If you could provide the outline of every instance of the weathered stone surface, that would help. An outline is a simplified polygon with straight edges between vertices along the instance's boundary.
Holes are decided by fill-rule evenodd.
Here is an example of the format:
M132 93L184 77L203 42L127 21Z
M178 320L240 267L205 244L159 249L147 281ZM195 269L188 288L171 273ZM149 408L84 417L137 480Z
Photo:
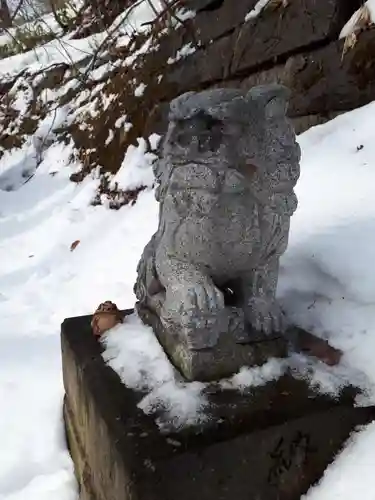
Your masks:
M270 69L255 73L243 79L232 80L228 80L214 84L211 88L241 88L245 90L250 90L253 86L266 84L269 83L282 83L287 80L285 76L285 65L279 65ZM322 124L334 118L341 113L340 111L326 112L322 114L310 114L299 116L293 116L293 112L297 112L289 107L287 113L294 127L296 134L299 134L316 125ZM159 131L164 134L168 123L167 114L166 110L163 116L163 122L159 126ZM294 95L291 93L291 101L294 101Z
M181 371L182 375L189 381L213 381L230 376L239 371L242 366L261 366L273 357L279 358L286 357L288 350L287 336L276 334L250 343L238 344L233 341L233 332L229 330L220 336L218 343L211 349L192 351L187 346L178 336L171 335L171 332L164 328L159 319L150 309L139 307L138 312L143 322L152 327L160 343L176 368ZM255 337L256 333L249 331L249 337Z
M289 327L284 335L275 334L264 337L260 336L256 341L257 332L251 330L248 335L254 339L251 343L237 344L233 343L233 334L229 331L220 337L218 344L211 349L207 349L203 351L190 351L180 340L165 329L156 315L146 307L136 304L136 310L144 323L151 326L164 350L169 356L171 362L176 369L180 371L184 378L190 381L214 382L224 377L228 377L237 372L244 366L261 366L271 358L284 358L291 352L303 352L316 357L331 365L338 364L342 355L341 351L334 349L325 341L297 327Z
M319 43L327 42L336 38L343 26L355 9L361 5L360 1L347 2L346 0L327 0L323 2L316 2L316 0L295 0L288 3L287 8L266 9L256 18L243 25L236 34L233 49L233 57L231 67L231 73L233 74L259 66L266 62L276 60L280 57L305 47L313 46Z
M195 38L200 44L205 45L210 42L219 38L233 30L244 23L246 14L251 11L257 2L257 0L242 0L234 5L232 0L225 0L216 4L217 8L208 10L200 11L191 21L191 27L194 31Z
M208 84L223 80L230 77L229 68L233 50L232 38L232 34L216 41L205 49L199 50L169 67L169 69L164 78L167 84L176 86L179 89L177 95L186 91L201 88Z
M292 97L290 103L290 115L297 116L312 114L327 114L331 112L345 111L350 110L368 103L375 99L375 28L361 34L355 46L343 56L343 39L312 53L308 53L291 58L286 65L284 83L292 90Z
M215 89L204 92L186 94L170 102L169 128L163 143L161 159L153 165L158 185L156 197L160 204L158 229L145 248L137 269L137 279L134 289L141 308L146 308L160 319L159 336L167 352L188 379L203 378L206 369L207 379L223 377L235 372L244 364L251 366L265 362L267 358L284 351L280 332L284 332L284 316L275 297L278 275L278 261L287 246L290 218L298 205L294 190L299 175L300 149L293 130L285 115L289 95L287 89L279 85L253 87L249 92L232 89ZM278 341L270 340L273 332L277 332ZM230 306L226 297L233 301ZM211 356L209 349L216 350Z
M320 49L291 57L285 65L276 66L270 69L252 74L243 79L232 81L231 85L247 89L259 84L277 82L286 85L291 91L291 97L288 109L288 114L293 120L297 134L316 124L323 123L333 118L342 112L357 108L370 102L375 99L375 28L361 33L355 46L343 55L344 41L338 40Z
M190 19L184 21L182 26L175 30L158 35L158 48L150 55L145 57L159 62L176 59L177 52L188 44L189 44L198 51L198 58L205 57L205 51L200 49L209 43L231 32L238 26L244 23L245 15L256 4L257 0L242 0L236 4L234 9L232 0L221 0L223 1L205 2L187 2L183 4L189 9L197 10L196 16ZM173 66L170 62L167 66L168 72ZM159 64L159 69L161 72L163 64ZM221 47L220 42L218 47ZM199 87L200 82L197 82Z
M171 66L165 77L165 81L169 84L178 86L179 93L205 86L207 87L209 83L214 83L230 77L229 68L233 50L233 35L229 35L216 41L205 49L199 50L187 57Z
M350 3L345 0L329 0L321 3L314 0L294 0L285 8L280 7L273 9L267 8L256 18L245 23L227 36L219 39L204 49L198 51L172 66L166 77L166 81L178 84L180 93L197 87L197 84L203 85L261 70L264 65L274 65L278 60L285 61L289 55L308 48L312 49L336 39L340 30L345 23L361 2L356 0Z
M200 47L204 46L213 41L226 35L245 22L245 16L256 4L258 0L241 0L241 2L237 2L234 9L233 0L215 0L211 2L205 2L199 0L196 2L184 2L184 6L188 9L196 11L195 17L185 20L178 30L170 32L164 39L168 46L174 45L175 50L180 49L184 44L191 43L195 46ZM179 46L175 45L178 39Z
M219 39L215 44L215 49L210 48L210 56L215 51L215 56L220 58L221 64L216 66L201 64L201 59L206 57L206 51L201 49L211 42L230 33L238 26L244 23L245 16L254 6L257 0L244 0L236 4L234 9L232 0L225 0L220 2L211 2L207 9L199 10L195 17L185 21L183 25L178 30L174 30L161 36L158 42L158 47L157 51L146 58L160 61L164 60L175 59L178 51L183 47L189 44L197 50L197 54L184 59L180 64L184 66L187 59L192 66L192 72L204 70L208 72L201 74L201 79L193 81L193 77L189 80L192 84L191 89L199 88L204 81L211 81L218 77L215 69L219 70L221 75L221 67L225 65L225 61L229 62L231 56L231 52L226 39L221 43ZM167 81L179 85L178 77ZM167 76L175 65L168 64ZM196 59L200 62L197 68L194 69L195 65ZM178 87L177 95L184 90ZM186 5L187 8L192 8L189 2ZM225 52L221 54L223 47L225 47ZM201 7L205 7L203 3Z
M139 500L188 500L195 496L201 500L247 500L252 497L261 500L298 500L321 475L356 425L363 424L374 418L375 408L353 408L353 398L356 391L347 388L337 400L313 392L304 381L294 379L288 374L275 382L240 393L233 390L223 390L214 385L207 386L206 393L209 403L207 410L207 421L181 430L162 433L151 416L147 416L136 406L143 394L134 392L123 385L116 373L106 366L101 355L101 347L92 334L90 327L91 316L65 320L62 327L62 352L64 383L66 394L64 414L69 442L81 491L81 500L126 500L135 498Z
M161 89L152 89L152 96L158 95L160 99L158 104L147 110L147 125L145 130L147 135L155 131L164 135L167 127L167 108L169 99L187 90L198 90L202 88L216 88L220 87L249 89L255 85L269 83L283 83L291 90L291 97L287 115L293 120L297 133L301 133L311 126L325 122L340 113L371 102L375 97L375 30L369 30L359 35L358 43L343 56L343 40L332 42L324 47L290 57L285 64L279 64L266 69L247 74L247 70L241 75L233 75L229 65L235 43L233 34L216 41L206 50L200 50L176 64L170 66L162 82ZM165 39L165 55L155 53L153 63L149 54L145 70L155 72L156 68L152 64L160 64L170 56L174 56L183 41L178 37L172 50Z
M243 79L231 80L214 84L212 88L241 88L245 90L250 90L253 86L271 83L279 83L291 86L291 98L287 113L293 124L296 134L299 134L314 126L325 123L334 118L344 111L356 107L356 102L361 102L365 104L375 98L375 94L370 91L372 84L370 80L366 86L366 92L358 93L357 87L353 86L352 102L348 104L349 108L328 111L333 104L320 106L314 109L320 109L319 113L312 114L309 99L305 93L306 89L300 87L303 76L300 80L298 71L302 68L298 63L301 59L297 57L291 58L287 65L279 65L267 70L252 74ZM334 97L334 90L326 85L323 78L320 84L320 91L324 93L328 91L328 95ZM346 75L341 73L340 88L346 87ZM167 127L167 114L165 111L163 126L164 133ZM350 92L344 90L344 96L349 97ZM330 78L329 64L327 64L328 78ZM362 100L358 100L358 95L362 96ZM314 60L312 54L310 59ZM342 42L337 45L342 46ZM303 64L303 67L308 67Z
M200 77L205 86L238 88L249 89L255 85L269 83L283 83L291 90L291 97L287 115L292 118L297 133L301 133L312 126L328 121L342 112L348 111L369 103L375 99L375 28L365 32L361 33L355 46L343 55L344 41L339 40L319 49L290 57L285 65L281 64L268 69L235 79L227 66L229 45L222 39L211 47L212 54L200 62L198 55L189 62L184 62L184 67L179 67L171 78L179 74L182 88L186 87L185 83L191 79L197 81ZM180 71L187 71L188 67L191 72L190 76L183 75Z
M278 83L282 84L285 79L285 64L281 64L272 67L272 68L257 72L249 75L244 78L240 78L238 81L240 82L240 87L246 90L248 90L256 85L260 85L270 83ZM291 94L291 98L293 97ZM289 105L288 108L289 111Z

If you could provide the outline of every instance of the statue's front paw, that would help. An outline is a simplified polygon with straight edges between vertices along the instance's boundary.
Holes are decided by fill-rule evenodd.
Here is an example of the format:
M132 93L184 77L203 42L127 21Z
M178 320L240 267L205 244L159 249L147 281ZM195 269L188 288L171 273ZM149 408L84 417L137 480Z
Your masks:
M182 324L186 339L190 349L198 350L213 347L217 342L222 321L221 314L225 307L223 293L212 284L193 283L195 284L189 287L185 296L184 305L184 309L182 313Z
M185 285L184 309L185 311L196 310L206 313L213 313L224 308L224 297L221 291L212 284L208 283L197 283L189 284L191 283Z
M213 283L204 280L198 281L186 281L177 284L168 290L167 300L164 304L163 313L160 318L166 328L171 323L178 326L180 334L186 341L190 349L197 350L213 347L217 342L220 331L227 326L228 321L225 322L223 315L225 311L224 297L221 291L216 288Z
M183 281L176 284L167 291L167 299L164 304L165 312L164 316L172 316L176 318L183 316L187 318L193 317L207 316L214 315L225 307L224 301L224 297L221 291L212 284L208 282ZM186 321L191 321L187 319Z
M286 319L284 314L277 302L263 297L256 297L251 299L246 308L245 312L247 320L256 331L264 333L268 335L277 332L284 332L286 328Z

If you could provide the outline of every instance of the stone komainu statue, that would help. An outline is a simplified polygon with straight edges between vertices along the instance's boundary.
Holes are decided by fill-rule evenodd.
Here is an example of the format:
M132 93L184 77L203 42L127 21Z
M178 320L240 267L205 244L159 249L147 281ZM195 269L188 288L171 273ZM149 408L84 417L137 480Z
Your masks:
M185 94L173 100L170 106L169 127L163 143L161 157L154 167L158 185L156 196L160 204L159 227L146 247L138 266L138 276L135 288L139 311L146 311L158 317L163 328L193 351L215 347L221 333L229 331L236 343L248 343L259 334L268 335L285 329L285 319L275 299L280 257L287 247L290 218L298 205L293 189L299 176L300 151L293 128L286 117L288 89L276 84L256 87L247 92L234 89L218 89Z

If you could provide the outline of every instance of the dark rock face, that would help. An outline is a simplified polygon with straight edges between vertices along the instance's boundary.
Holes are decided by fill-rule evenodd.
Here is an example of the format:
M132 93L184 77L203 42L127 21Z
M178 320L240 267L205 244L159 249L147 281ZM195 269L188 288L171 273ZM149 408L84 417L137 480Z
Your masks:
M297 0L290 3L288 7L265 8L256 18L245 23L245 16L257 2L247 2L246 8L235 9L226 1L218 13L207 14L205 21L198 15L198 21L192 22L191 29L195 34L196 40L200 41L200 33L206 33L202 42L205 47L205 42L212 39L213 43L177 64L167 76L171 81L179 83L182 92L188 90L193 82L207 83L217 80L243 76L264 69L265 65L272 67L279 61L285 62L289 56L307 49L311 50L335 40L344 24L356 7L352 2L349 9L348 3L341 0L330 0L323 2L312 0ZM221 26L225 23L221 31L211 32L213 26ZM232 33L224 36L225 32L232 29ZM196 27L202 21L202 28ZM214 14L217 19L215 24Z
M159 53L172 58L183 45L189 44L196 51L169 66L162 83L169 88L170 98L191 90L199 90L218 86L248 89L260 83L283 83L292 90L289 116L296 121L298 133L311 125L323 122L338 113L355 108L374 99L372 64L372 54L375 37L372 30L360 36L358 44L342 59L343 41L336 40L344 24L361 5L361 1L330 0L326 2L317 2L313 0L301 0L290 2L287 7L282 7L281 2L273 1L255 18L245 22L245 16L257 5L255 0L240 2L234 9L231 0L224 0L211 10L198 11L196 17L187 21L182 29L161 40Z
M340 113L351 110L366 104L375 99L375 28L361 34L355 46L343 56L344 40L338 40L311 52L307 51L292 56L283 64L279 64L267 69L253 72L246 76L239 77L227 67L232 56L231 51L234 44L234 34L230 35L230 40L222 39L210 46L204 60L198 52L190 56L190 60L183 61L169 74L168 79L184 91L190 87L196 88L198 80L203 87L211 86L216 87L223 86L223 82L226 87L249 89L255 85L269 83L282 83L292 90L288 113L296 127L298 133L311 126L328 120Z
M375 30L359 34L358 44L342 58L344 41L337 41L340 30L357 8L361 6L361 0L292 0L285 8L280 0L271 0L269 4L256 18L245 21L246 16L256 5L256 0L180 0L176 8L186 7L196 12L195 17L185 20L178 29L166 30L163 18L150 25L150 32L136 36L131 48L123 48L113 56L116 60L134 58L131 64L119 67L115 64L105 80L104 93L117 96L115 105L101 112L100 119L90 121L97 133L90 135L73 124L69 129L85 166L80 179L91 169L100 165L104 171L114 173L119 169L128 146L137 144L140 137L148 138L154 132L163 135L167 129L166 111L171 100L188 91L200 91L218 87L249 89L255 85L269 83L283 83L292 90L288 114L299 133L338 114L375 100L373 84L373 49ZM132 127L125 132L114 126L119 115L126 115ZM134 96L134 88L142 82L146 87L142 98ZM125 0L109 12L110 16L118 9L129 6L129 1ZM77 30L76 37L91 26L83 20L81 29ZM115 130L113 141L105 145L110 130ZM140 50L146 41L151 44L147 51ZM108 9L113 0L107 0ZM70 100L68 94L61 99Z
M125 388L115 372L103 362L100 345L92 334L90 327L91 316L67 319L62 326L62 355L65 392L64 415L70 450L74 461L82 499L123 500L134 498L141 500L187 500L195 497L201 500L248 500L253 497L262 500L298 500L321 476L355 426L367 423L375 417L375 408L353 408L354 389L346 388L337 400L314 393L303 380L296 380L287 373L277 381L250 390L242 394L232 390L224 390L212 385L206 388L208 403L206 423L196 424L179 431L160 432L154 417L146 415L136 406L144 394Z
M204 46L232 32L236 28L244 23L246 14L252 10L256 4L258 0L242 0L236 3L235 9L232 0L224 0L220 2L216 2L217 9L209 9L199 10L197 16L191 20L191 26L196 40L199 44Z
M184 20L177 29L165 29L171 13L167 13L148 25L149 31L136 35L130 46L111 50L94 63L94 67L102 67L107 60L113 62L103 78L103 94L116 96L112 107L102 110L99 119L90 118L87 123L96 133L89 134L74 123L68 126L84 168L74 179L78 181L99 165L102 171L116 173L120 167L128 146L137 144L140 137L146 139L155 132L161 135L165 133L168 125L165 111L172 100L186 91L200 91L219 87L248 89L255 85L269 83L283 83L292 90L289 113L298 133L313 125L323 122L338 114L374 100L372 61L373 30L359 34L358 44L341 59L344 41L336 41L341 29L357 8L361 6L361 0L295 0L291 1L271 0L268 6L255 18L245 21L246 15L254 9L258 0L181 0L175 3L178 18L181 7L195 11L195 17ZM133 0L106 0L97 2L83 10L75 36L79 37L90 30L103 29L103 24L111 21L116 13L136 4ZM125 115L132 126L125 131L115 126L118 118ZM134 89L142 83L145 87L142 99L134 95ZM61 103L70 101L74 92L70 91L61 97ZM107 11L103 19L95 17L94 12L100 12L103 8ZM83 70L89 63L89 57L78 65ZM111 130L115 132L112 141L105 143ZM360 48L367 39L365 51ZM142 49L145 43L149 44L146 51ZM0 87L0 94L7 90ZM89 91L94 82L89 82Z
M348 9L347 4L340 0L330 0L323 2L317 2L313 0L300 0L290 2L286 8L280 7L271 10L266 8L256 19L248 22L236 32L233 47L233 58L231 64L231 74L250 70L255 67L281 59L285 60L289 54L301 50L304 46L313 48L320 44L329 42L337 37L347 18Z
M316 2L316 0L294 0L287 6L283 8L281 0L271 0L270 5L264 9L256 19L245 21L246 15L253 10L258 0L242 0L234 5L233 0L212 0L205 2L184 1L184 5L197 13L195 18L189 20L188 28L194 35L194 39L199 45L204 46L237 30L236 38L239 42L239 46L233 48L241 53L243 48L250 50L250 54L244 54L250 62L253 55L257 58L273 59L276 49L281 54L285 52L285 48L294 50L323 40L333 40L338 37L342 27L356 9L362 5L362 0L328 0L324 2Z
M293 97L290 104L290 113L294 116L328 113L332 111L345 111L366 104L375 98L375 30L370 30L361 34L355 46L343 55L343 41L338 41L311 54L307 53L296 56L289 60L286 67L284 81L292 90Z

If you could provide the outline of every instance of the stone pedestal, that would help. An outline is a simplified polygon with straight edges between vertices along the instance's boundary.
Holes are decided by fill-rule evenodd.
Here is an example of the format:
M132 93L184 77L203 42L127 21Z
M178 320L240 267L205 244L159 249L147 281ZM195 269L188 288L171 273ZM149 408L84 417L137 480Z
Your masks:
M167 434L160 431L153 418L144 414L137 406L143 395L125 387L115 372L104 363L101 354L101 347L90 331L90 316L66 319L62 326L62 354L65 391L64 414L68 441L81 491L81 500L190 500L194 498L201 500L298 500L314 482L320 479L325 469L343 445L356 425L368 423L375 415L375 408L353 408L354 388L346 388L337 400L312 392L305 382L296 380L289 374L265 386L253 388L246 393L209 386L207 392L209 417L205 423Z
M242 340L235 342L233 332L229 330L220 334L217 344L211 348L199 350L191 350L184 339L178 334L164 328L159 317L148 308L140 306L137 302L136 307L139 316L146 325L151 326L159 341L172 363L187 381L210 381L229 377L236 373L244 366L259 366L267 362L271 357L280 358L286 357L288 353L288 346L287 337L279 333L272 335L262 335L255 332L248 331ZM253 340L249 343L248 338Z

